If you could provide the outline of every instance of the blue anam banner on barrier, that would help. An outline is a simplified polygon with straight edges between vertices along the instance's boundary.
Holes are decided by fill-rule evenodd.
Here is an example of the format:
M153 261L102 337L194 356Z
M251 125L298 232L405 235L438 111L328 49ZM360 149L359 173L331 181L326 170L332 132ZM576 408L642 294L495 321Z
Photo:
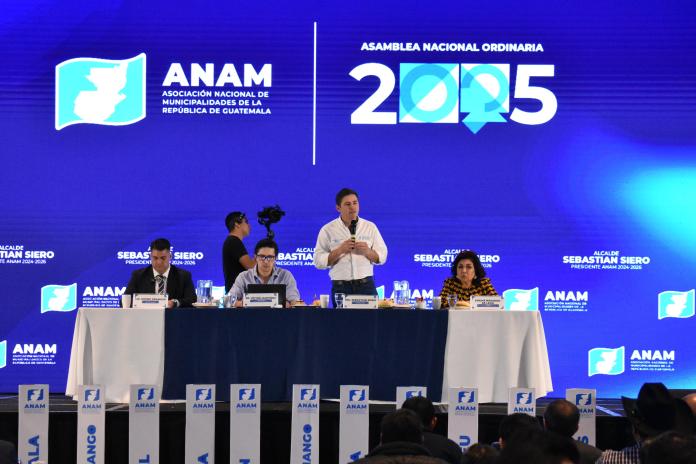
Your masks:
M449 388L448 417L448 437L465 450L471 445L478 442L478 417L479 413L478 392L478 388L460 388Z
M105 415L104 388L99 385L80 385L78 389L78 418L77 449L77 464L87 463L92 464L104 464L105 436Z
M29 463L41 461L48 461L48 430L49 408L49 386L45 384L37 384L33 385L19 385L19 402L18 457L21 462Z
M261 384L231 384L230 389L230 464L260 464L260 420L261 398Z
M401 408L405 400L412 397L419 396L423 397L427 397L427 387L421 386L397 386L396 391L396 409Z
M214 464L215 426L215 385L188 384L186 388L186 417L185 440L185 464Z
M536 400L535 389L531 388L525 388L513 387L509 389L508 410L508 415L515 413L525 413L536 417Z
M339 443L339 462L342 463L352 462L365 456L369 450L369 386L361 385L342 385L340 388L340 411L339 418L340 422Z
M589 445L596 446L596 389L566 389L566 400L576 405L579 411L580 416L578 429L573 438Z
M296 385L293 385L292 419L291 436L291 449L290 464L319 464L319 409L320 389L319 385Z
M129 421L129 464L159 464L159 433L160 395L159 388L155 385L130 385Z

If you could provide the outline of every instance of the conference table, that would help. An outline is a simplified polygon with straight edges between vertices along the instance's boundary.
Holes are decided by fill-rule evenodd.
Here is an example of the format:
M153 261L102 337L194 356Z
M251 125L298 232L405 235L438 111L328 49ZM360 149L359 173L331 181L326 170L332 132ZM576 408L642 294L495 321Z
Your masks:
M163 399L185 400L185 384L216 384L217 400L229 401L229 383L261 383L263 401L291 401L293 384L320 384L321 398L338 398L340 384L370 385L370 400L394 401L396 386L426 386L429 398L446 402L449 387L478 387L480 402L507 402L508 387L535 387L537 396L544 396L553 389L545 337L540 313L536 311L417 310L401 309L323 309L308 307L288 309L254 308L220 310L210 309L141 310L86 308L78 309L73 338L66 394L75 397L79 384L98 384L104 386L106 400L110 402L128 402L130 384L154 384L161 388Z

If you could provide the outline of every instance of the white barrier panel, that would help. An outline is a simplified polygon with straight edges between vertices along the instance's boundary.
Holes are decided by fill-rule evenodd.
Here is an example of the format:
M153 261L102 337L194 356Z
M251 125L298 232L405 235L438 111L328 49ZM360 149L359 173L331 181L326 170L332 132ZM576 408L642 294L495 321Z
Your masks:
M536 402L535 389L531 388L523 388L513 387L509 389L508 410L508 415L515 413L524 413L536 417Z
M320 390L319 385L293 385L293 399L290 464L319 464L319 406Z
M159 440L160 392L156 385L130 385L129 421L129 464L159 464Z
M595 446L596 442L596 389L567 389L566 394L566 400L574 404L579 408L580 417L578 430L573 438L584 443Z
M397 386L396 393L396 409L400 409L406 399L413 397L419 396L423 397L427 397L427 387L419 386Z
M186 389L186 417L185 440L185 464L214 464L215 426L215 385L187 384Z
M345 463L352 462L364 457L369 452L369 386L343 385L340 388L340 411L339 418L340 422L339 445L339 463Z
M37 384L33 385L19 385L19 404L18 457L20 461L26 463L42 461L48 461L48 430L49 408L49 386L45 384Z
M260 420L261 398L261 384L232 384L230 390L230 464L260 464Z
M104 388L99 385L80 385L78 388L78 422L77 445L77 463L104 464L105 436L105 419Z
M478 417L479 413L478 394L478 388L450 388L449 393L448 416L448 437L460 446L464 452L471 444L478 443Z

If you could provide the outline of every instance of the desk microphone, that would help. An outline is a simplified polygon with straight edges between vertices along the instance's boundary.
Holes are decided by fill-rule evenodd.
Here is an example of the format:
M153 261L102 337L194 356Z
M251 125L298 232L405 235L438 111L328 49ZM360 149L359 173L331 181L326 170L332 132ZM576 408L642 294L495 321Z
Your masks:
M356 240L356 229L358 221L357 217L356 219L352 220L349 226L349 230L351 234L351 239L354 243Z

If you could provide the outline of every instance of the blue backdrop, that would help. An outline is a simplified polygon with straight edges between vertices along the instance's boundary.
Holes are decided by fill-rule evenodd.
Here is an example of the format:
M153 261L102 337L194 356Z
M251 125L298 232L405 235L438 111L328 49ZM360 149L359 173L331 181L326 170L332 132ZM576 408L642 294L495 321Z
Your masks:
M39 1L6 5L0 22L2 157L0 252L0 391L14 392L18 383L49 382L53 391L64 391L75 311L78 306L115 306L132 270L147 264L147 246L154 237L167 236L174 245L175 262L192 271L194 279L210 279L222 286L221 253L225 214L238 209L253 215L264 206L278 203L288 213L274 229L283 254L278 263L294 272L305 301L329 290L328 275L310 266L318 228L335 217L334 194L346 185L360 192L361 216L377 223L389 248L388 262L375 270L377 284L390 294L394 280L408 280L417 297L437 295L458 249L477 250L496 288L511 302L529 302L526 309L543 311L556 397L570 387L597 387L599 397L634 395L643 381L662 381L672 388L696 388L696 349L693 343L696 245L696 58L693 2L496 2L492 4L434 1L424 3L387 1L338 4L323 2L201 2L197 6L150 1L73 2ZM266 233L256 224L246 243L249 248Z

